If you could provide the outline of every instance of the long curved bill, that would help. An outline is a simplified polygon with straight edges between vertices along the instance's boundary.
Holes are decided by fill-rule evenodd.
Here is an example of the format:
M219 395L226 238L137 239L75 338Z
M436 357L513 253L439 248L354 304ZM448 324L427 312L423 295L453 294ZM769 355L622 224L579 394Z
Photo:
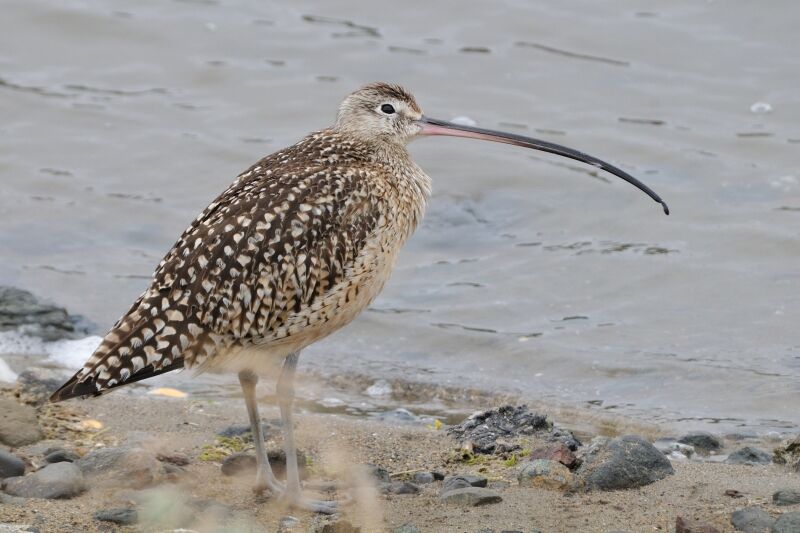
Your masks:
M586 163L606 171L622 179L638 188L662 206L665 214L669 215L669 208L659 195L640 181L624 171L606 162L584 153L556 144L515 134L474 127L465 126L424 116L416 121L421 128L419 135L438 135L470 138L498 142L548 152Z

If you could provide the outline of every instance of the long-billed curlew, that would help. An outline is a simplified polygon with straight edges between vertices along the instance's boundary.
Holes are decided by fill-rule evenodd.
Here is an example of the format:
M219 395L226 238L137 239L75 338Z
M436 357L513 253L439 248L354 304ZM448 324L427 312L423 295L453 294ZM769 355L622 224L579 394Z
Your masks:
M293 380L300 350L349 323L378 295L390 275L399 250L421 220L432 181L411 159L405 145L420 135L449 135L495 141L545 151L594 165L636 186L669 211L658 194L622 170L593 157L559 145L512 134L454 124L425 117L412 95L399 86L376 82L350 94L340 106L335 124L255 163L196 218L156 268L150 286L113 327L80 371L52 395L51 401L104 393L110 389L180 368L238 373L255 441L258 468L255 487L284 495L292 506L328 513L335 511L335 502L311 500L301 496L292 426ZM255 393L259 374L283 363L277 387L287 461L286 485L275 479L265 452Z

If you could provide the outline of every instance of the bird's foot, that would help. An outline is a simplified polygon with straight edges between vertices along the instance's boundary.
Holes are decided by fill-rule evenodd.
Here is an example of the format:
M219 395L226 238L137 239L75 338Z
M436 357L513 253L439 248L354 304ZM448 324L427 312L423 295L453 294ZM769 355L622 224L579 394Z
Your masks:
M284 494L283 498L291 508L325 514L332 515L339 511L339 505L338 501L320 500L305 497L298 493L290 493L288 492Z
M272 473L265 470L259 469L257 475L255 485L253 489L254 493L262 493L267 490L268 490L276 494L282 494L286 492L286 488L284 484L277 480Z

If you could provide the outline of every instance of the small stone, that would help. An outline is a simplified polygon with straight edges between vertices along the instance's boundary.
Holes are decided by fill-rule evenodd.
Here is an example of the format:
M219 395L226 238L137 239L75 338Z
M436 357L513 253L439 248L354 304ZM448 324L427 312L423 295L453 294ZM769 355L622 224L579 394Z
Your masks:
M435 479L433 472L418 472L414 473L413 478L414 483L419 484L428 484L433 483Z
M719 530L710 524L687 520L682 517L677 517L676 522L675 533L720 533Z
M256 457L252 453L246 452L237 452L225 457L221 464L221 471L224 476L232 476L244 473L248 473L253 475L256 471L257 463Z
M138 513L135 509L129 508L112 508L99 511L93 515L95 519L102 521L111 522L120 525L132 525L138 523Z
M501 502L502 498L499 493L491 489L476 487L465 487L444 492L439 496L443 502L456 504L464 506L481 506Z
M420 529L413 524L407 523L393 529L391 533L421 533Z
M159 453L156 457L159 461L168 463L179 466L185 466L191 464L191 459L186 455L181 453L175 452L169 453Z
M432 471L433 476L435 481L442 481L446 478L445 474L437 471Z
M363 471L366 476L372 480L384 483L390 483L391 481L389 473L387 470L380 466L372 464L367 464L362 466Z
M246 442L252 442L253 439L250 425L232 425L225 428L217 433L218 436L230 438L235 437L239 437ZM262 421L261 423L262 427L262 434L265 438L274 424L273 421Z
M559 442L560 443L555 443L542 448L538 448L532 451L529 456L530 460L543 459L556 461L562 464L568 468L572 468L573 466L577 466L577 458L573 452L569 448L566 444Z
M747 446L747 447L742 448L729 455L725 462L729 464L740 464L757 465L768 464L772 462L772 455L762 450L752 447Z
M79 467L85 476L93 478L93 483L139 488L153 484L160 479L162 470L160 462L156 458L154 454L143 448L133 445L125 445L117 447L97 448L78 460L75 464Z
M394 494L414 494L418 493L420 489L415 485L411 483L403 481L395 481L390 484L388 491Z
M299 519L293 516L285 516L280 519L279 525L279 532L289 531L300 523Z
M771 529L771 533L796 533L800 532L800 512L791 512L782 515L776 520Z
M674 473L672 466L667 458L651 444L639 436L629 435L607 441L599 440L592 444L577 472L589 490L618 490L645 486Z
M800 503L800 491L792 489L785 489L777 491L773 494L772 498L774 503L779 506L793 505L794 504Z
M21 476L24 475L25 469L25 463L19 458L1 449L0 450L0 479L11 477Z
M720 438L708 432L700 431L695 432L691 432L678 439L678 443L690 445L697 450L706 453L713 451L717 451L722 448L723 444Z
M734 512L731 517L731 522L737 531L748 533L762 533L771 528L775 520L769 513L757 507L747 507Z
M28 498L65 499L75 497L86 490L86 485L80 469L71 463L50 464L30 475L23 477L13 477L5 480L5 492L12 495Z
M345 520L336 520L338 521L326 523L317 529L317 533L361 533L361 528L355 526L351 523Z
M79 458L79 456L73 452L63 449L56 449L48 451L43 459L48 463L70 462L71 463L77 461Z
M444 477L442 491L445 491L468 487L487 487L488 483L488 479L482 476L479 476L467 474L460 474L452 476Z
M536 487L548 489L563 490L569 488L573 482L573 477L568 468L561 463L556 461L544 459L536 459L521 466L518 472L517 478L520 486L532 487Z
M20 404L13 400L0 398L0 443L15 448L35 443L43 439L44 437L36 415L35 409L28 405Z

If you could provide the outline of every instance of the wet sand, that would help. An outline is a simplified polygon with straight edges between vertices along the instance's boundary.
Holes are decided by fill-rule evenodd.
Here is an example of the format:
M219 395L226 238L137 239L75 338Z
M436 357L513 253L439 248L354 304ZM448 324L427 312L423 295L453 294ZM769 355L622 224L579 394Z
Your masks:
M419 425L398 426L350 416L304 412L296 416L298 446L312 456L311 479L348 479L354 464L372 463L385 467L397 480L416 470L434 470L449 474L470 472L486 476L503 497L502 503L468 509L441 503L438 498L441 483L422 485L417 495L383 495L372 489L355 490L355 502L345 506L340 518L362 527L363 532L383 532L410 522L424 532L476 532L484 528L529 531L604 533L616 529L637 533L672 530L677 515L713 523L722 532L731 532L730 513L748 505L758 505L774 514L799 507L774 508L769 499L777 489L799 486L798 475L777 466L742 466L712 463L674 462L675 474L643 488L614 492L565 492L518 487L515 468L496 458L470 465L455 460L456 442L443 431ZM222 477L218 463L197 460L206 444L214 443L214 434L230 425L247 423L242 401L156 398L132 394L111 394L97 399L43 407L41 413L48 437L62 438L83 453L96 446L111 446L135 439L153 450L182 453L193 459L183 474L143 491L130 488L127 480L115 480L110 485L94 485L85 494L70 500L30 500L24 505L7 504L0 506L0 521L34 525L43 531L158 531L181 526L204 532L241 531L277 531L281 518L290 514L301 521L292 531L307 531L331 519L303 512L288 511L274 497L253 495L251 476ZM100 509L128 506L144 494L150 494L150 503L140 504L139 511L145 522L137 526L119 527L96 521L91 516ZM75 431L77 422L92 418L102 422L103 430ZM36 462L46 442L16 451ZM262 418L269 420L278 416L277 410L262 402ZM189 523L178 518L182 509L193 509ZM726 497L725 490L739 490L741 498ZM269 446L279 445L268 436ZM533 438L527 444L534 447L538 442Z

